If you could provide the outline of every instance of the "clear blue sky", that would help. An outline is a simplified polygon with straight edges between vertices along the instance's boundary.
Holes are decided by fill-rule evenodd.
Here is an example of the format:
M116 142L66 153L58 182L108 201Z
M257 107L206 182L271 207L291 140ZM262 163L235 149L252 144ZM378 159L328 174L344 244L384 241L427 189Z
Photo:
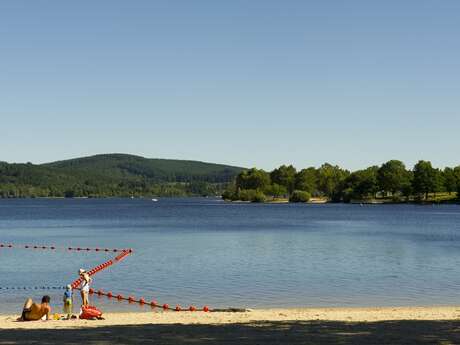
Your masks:
M352 170L400 158L410 167L419 159L429 159L438 167L460 164L460 1L399 1L273 1L267 0L195 1L32 1L0 1L0 161L37 163L99 153L120 152L155 157L199 160L270 169L283 163L292 163L298 167L317 166L327 161Z

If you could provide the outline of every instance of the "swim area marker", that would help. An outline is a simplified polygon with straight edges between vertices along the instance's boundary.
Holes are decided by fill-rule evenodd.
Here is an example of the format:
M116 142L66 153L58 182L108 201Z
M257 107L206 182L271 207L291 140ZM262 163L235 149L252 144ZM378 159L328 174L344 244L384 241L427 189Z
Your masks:
M92 276L109 267L123 260L129 255L133 253L133 249L119 249L97 248L73 247L34 245L17 245L0 243L0 248L13 249L52 250L52 251L61 250L83 252L81 251L111 252L120 253L114 258L97 266L86 272L91 276ZM192 305L185 309L178 305L171 307L167 304L160 305L157 301L153 300L148 302L143 298L137 299L132 296L125 297L120 294L115 295L110 292L105 292L100 289L96 291L94 289L90 289L90 294L96 294L99 296L105 296L109 298L114 298L120 301L124 300L130 303L136 303L142 305L149 305L153 308L162 308L163 310L186 311L197 311L198 309ZM73 289L79 290L79 287L83 280L84 279L80 277L70 284ZM9 288L7 287L3 290L27 290L27 287L21 288ZM208 306L204 306L201 310L205 312L213 311ZM41 289L49 289L50 287L41 287ZM60 289L60 287L51 287L53 289Z

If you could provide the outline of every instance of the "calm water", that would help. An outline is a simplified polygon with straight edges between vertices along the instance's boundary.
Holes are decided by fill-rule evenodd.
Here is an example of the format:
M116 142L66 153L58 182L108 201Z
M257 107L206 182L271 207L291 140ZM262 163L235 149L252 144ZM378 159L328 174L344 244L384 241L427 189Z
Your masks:
M150 200L113 199L87 200L0 200L0 242L22 244L51 244L67 246L133 248L135 252L124 261L96 275L93 287L148 299L155 298L161 303L221 307L233 306L239 307L407 305L460 304L460 206L417 206L411 205L377 206L341 205L287 205L229 204L215 199L160 199L158 203ZM43 292L38 290L5 290L6 287L32 287L64 285L74 280L79 267L91 268L111 256L96 252L85 253L37 251L21 249L0 249L0 312L15 312L28 294L39 299ZM93 302L105 310L137 310L142 307L95 297ZM49 290L55 305L59 305L62 291Z

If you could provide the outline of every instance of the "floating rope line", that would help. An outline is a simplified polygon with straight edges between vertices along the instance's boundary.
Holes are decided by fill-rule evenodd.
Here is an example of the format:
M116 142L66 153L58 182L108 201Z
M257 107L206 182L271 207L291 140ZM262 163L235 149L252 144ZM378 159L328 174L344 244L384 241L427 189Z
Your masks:
M84 251L107 252L123 252L128 249L97 248L81 247L67 247L61 246L29 245L16 245L10 244L0 243L0 248L13 249L30 249L55 250L76 251L81 252L79 251Z
M52 290L50 289L57 290L62 290L67 288L64 286L26 286L20 287L22 286L16 287L15 286L9 287L1 287L0 285L0 290Z
M101 289L97 290L90 288L89 293L91 294L95 294L99 296L105 296L110 299L113 298L119 301L127 301L130 303L136 303L140 305L149 305L153 308L162 308L163 310L186 311L194 311L201 310L207 312L211 311L209 307L205 306L201 309L199 309L191 304L187 309L183 309L180 305L176 305L175 307L171 307L167 304L159 304L156 300L148 301L143 298L136 299L134 296L130 296L126 297L120 294L115 294L110 291L106 292Z
M124 249L120 254L116 256L113 260L109 260L97 266L96 266L87 272L89 276L92 276L101 271L107 268L112 265L121 261L125 258L132 253L132 249ZM83 282L83 277L80 277L70 284L74 290L76 288Z
M86 251L105 252L120 253L114 258L94 267L87 272L90 277L109 267L124 260L129 255L133 253L133 249L119 249L79 247L74 247L35 245L19 245L0 243L0 248L11 249L53 250L52 251L60 250L81 252ZM157 301L153 300L148 302L143 298L137 299L133 296L125 297L120 294L116 295L109 291L107 293L100 289L95 292L95 289L90 289L90 295L95 293L99 296L105 296L109 298L115 298L119 301L125 300L131 303L137 303L141 305L149 305L153 308L162 308L163 310L186 311L198 311L197 307L192 305L185 309L178 305L171 307L167 304L160 305ZM80 290L79 286L80 286L84 278L80 277L70 284L73 289ZM27 287L11 288L5 287L4 290L25 290L32 289ZM62 289L62 287L34 287L33 289ZM205 312L213 311L208 306L204 306L201 310ZM229 308L230 312L236 308Z

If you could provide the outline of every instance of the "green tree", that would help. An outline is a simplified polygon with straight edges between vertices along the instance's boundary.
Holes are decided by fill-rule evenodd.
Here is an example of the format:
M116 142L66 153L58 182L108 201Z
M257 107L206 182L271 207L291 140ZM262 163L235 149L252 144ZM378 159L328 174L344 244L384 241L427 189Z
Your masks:
M428 193L436 191L438 183L438 175L435 169L432 167L431 162L427 161L420 160L414 167L413 172L414 176L413 181L413 189L415 194L424 195L425 201L428 197Z
M328 197L337 202L341 197L342 189L342 184L345 179L349 174L349 171L344 170L337 166L333 166L328 163L324 163L318 170L318 190Z
M259 202L264 202L266 199L265 195L260 190L250 189L244 189L239 191L238 190L238 194L237 199L242 201Z
M385 194L389 192L393 195L397 193L402 191L410 182L409 175L403 162L396 160L391 160L381 165L379 169L377 175L378 184L380 190L384 192Z
M308 192L313 195L316 191L317 190L318 178L317 174L318 176L317 170L313 167L309 167L311 168L303 169L296 174L295 179L295 189Z
M403 196L407 199L406 200L407 202L414 193L413 190L413 171L408 171L408 178L407 183L403 184L401 191Z
M272 183L275 183L281 186L283 186L287 189L289 193L292 193L295 184L296 170L292 165L286 166L287 165L283 165L278 168L273 170L270 174L270 176Z
M271 195L276 198L283 197L281 196L286 196L288 193L286 187L274 183L266 188L265 193L269 195Z
M252 168L253 169L246 170L237 175L236 180L236 185L237 189L252 189L256 190L258 189L263 190L270 185L270 175L263 170Z
M444 182L444 190L450 194L456 191L457 189L457 177L453 168L446 167L443 172Z
M374 195L378 191L377 176L379 168L375 165L364 170L359 170L350 174L346 179L344 183L344 200L349 201L352 199L363 199Z

